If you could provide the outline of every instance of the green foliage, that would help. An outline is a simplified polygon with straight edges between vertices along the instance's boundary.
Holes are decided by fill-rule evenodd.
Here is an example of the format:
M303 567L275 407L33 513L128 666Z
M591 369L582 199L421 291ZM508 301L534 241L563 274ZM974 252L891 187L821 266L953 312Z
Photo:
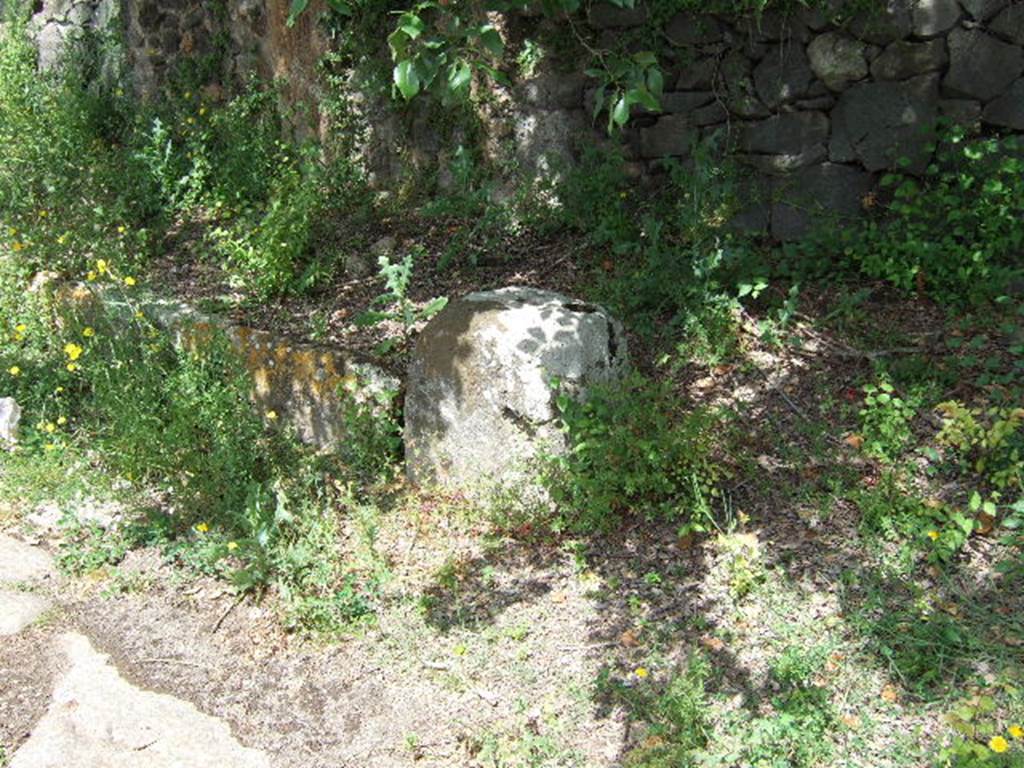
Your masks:
M955 450L964 470L975 473L986 485L1000 491L1021 492L1024 488L1024 408L969 408L957 401L945 401L936 407L944 419L938 442Z
M685 768L698 765L696 755L708 744L713 728L709 720L706 687L711 671L709 664L703 657L694 655L690 658L684 667L673 674L663 684L650 681L645 675L633 681L628 685L612 679L606 669L597 682L599 692L625 705L633 717L647 724L649 736L640 746L629 753L625 764L631 768Z
M890 464L900 458L911 441L913 436L911 425L921 404L916 398L902 397L895 389L888 379L883 375L876 384L864 385L864 405L860 411L861 429L864 442L864 452Z
M584 403L562 391L557 398L562 426L568 440L568 452L549 458L543 478L562 514L558 526L573 530L608 530L619 524L625 515L636 514L678 522L684 530L706 530L712 522L710 505L718 493L719 472L712 455L714 432L720 422L708 411L681 412L680 405L667 385L655 383L635 373L621 383L593 388Z
M388 340L378 346L378 352L385 353L389 351L397 344L406 344L414 326L418 323L428 320L442 310L448 303L447 297L438 297L428 302L422 307L417 307L408 295L410 283L412 279L415 260L414 251L408 251L401 262L392 262L386 254L381 254L378 261L380 268L380 275L384 280L387 290L373 301L373 305L382 309L368 311L357 317L356 324L366 326L373 325L389 320L398 321L404 330L401 338Z
M835 249L841 250L848 266L872 278L883 279L905 291L920 291L944 303L958 306L999 297L1014 276L1022 273L1019 253L1024 243L1024 192L1018 181L1023 167L1019 142L1015 137L969 137L959 128L945 128L934 146L937 155L921 177L892 173L882 177L882 186L892 194L881 215L861 225L827 233L820 238L797 247L811 262L818 258L826 271L835 272Z
M343 406L343 418L347 432L346 438L339 450L347 466L353 469L361 477L372 480L390 480L397 472L402 453L402 429L396 413L395 401L398 395L398 391L361 388L357 379L351 376L338 387Z

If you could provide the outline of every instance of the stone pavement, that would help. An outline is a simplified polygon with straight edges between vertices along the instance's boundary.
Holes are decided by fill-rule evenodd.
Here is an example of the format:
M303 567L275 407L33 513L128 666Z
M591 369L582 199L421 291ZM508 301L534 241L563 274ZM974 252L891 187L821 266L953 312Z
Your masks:
M270 768L267 754L243 747L233 736L226 722L199 712L194 705L174 697L141 689L124 680L106 656L96 651L86 636L73 631L55 637L56 648L39 647L39 654L53 654L61 666L49 708L27 740L13 756L8 768L199 768L212 765L221 768ZM0 534L0 635L12 635L25 631L55 604L52 595L46 594L57 579L51 558L41 549Z

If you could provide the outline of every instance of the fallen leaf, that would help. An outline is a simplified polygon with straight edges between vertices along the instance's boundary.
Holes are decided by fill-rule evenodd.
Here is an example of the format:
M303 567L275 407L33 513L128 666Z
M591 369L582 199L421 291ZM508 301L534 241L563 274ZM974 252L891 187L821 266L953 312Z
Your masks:
M896 703L899 699L899 692L897 688L891 684L887 684L883 688L880 695L883 700L889 703Z
M977 524L975 530L980 535L987 535L991 533L994 527L995 519L992 515L982 512L977 515Z
M862 722L859 716L853 715L844 715L841 719L844 725L848 728L855 731L860 729L862 725Z
M700 644L706 649L713 652L719 652L723 650L725 646L724 642L718 638L711 636L704 636L700 638Z
M959 616L960 610L956 604L952 602L938 602L938 607L944 612L955 617Z
M843 439L843 442L858 451L863 445L864 439L860 434L850 434Z
M620 636L620 642L623 646L632 648L638 646L640 643L637 630L630 629L623 632Z
M551 598L553 602L558 603L563 603L567 601L567 595L565 591L559 590L552 593Z

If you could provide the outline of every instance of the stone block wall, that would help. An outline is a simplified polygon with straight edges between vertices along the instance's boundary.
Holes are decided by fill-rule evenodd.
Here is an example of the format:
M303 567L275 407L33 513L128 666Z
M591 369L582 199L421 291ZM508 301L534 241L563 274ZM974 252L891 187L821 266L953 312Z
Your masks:
M881 173L897 167L918 174L929 164L928 136L939 117L990 130L1024 131L1024 5L1011 0L878 0L879 10L839 24L810 9L738 20L679 12L662 29L667 49L661 52L666 85L661 113L636 113L621 141L637 175L656 174L659 160L688 157L697 140L713 138L741 163L747 207L736 220L744 228L767 231L778 240L799 238L820 215L844 218L859 216ZM284 78L289 96L315 107L319 96L315 64L329 44L316 20L323 6L315 2L292 29L285 25L290 0L225 0L219 4L191 0L44 0L36 19L44 65L74 25L101 26L119 18L136 87L141 94L157 94L173 62L189 57L217 54L221 84L227 86L254 72L265 78ZM481 111L483 153L534 178L573 161L583 144L606 141L603 119L590 120L594 86L581 72L549 71L496 90ZM387 186L411 166L434 162L442 167L450 149L420 104L384 109L385 98L353 94L364 113L363 158L378 186ZM590 24L609 37L647 21L647 10L640 0L636 9L626 10L599 3L591 8Z

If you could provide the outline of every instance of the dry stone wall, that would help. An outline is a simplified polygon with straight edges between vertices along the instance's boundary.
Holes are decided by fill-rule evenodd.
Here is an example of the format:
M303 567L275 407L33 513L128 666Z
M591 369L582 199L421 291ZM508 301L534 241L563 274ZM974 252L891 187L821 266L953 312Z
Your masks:
M819 218L849 219L861 214L882 173L897 167L921 174L930 161L928 136L939 117L987 130L1024 131L1024 5L1010 0L880 0L876 10L840 24L829 20L837 15L809 9L738 20L681 12L664 24L666 88L660 113L636 113L621 141L637 177L655 176L663 158L688 158L696 141L711 138L741 162L745 207L734 222L742 228L767 231L780 241L800 237ZM217 57L219 87L228 87L254 72L265 78L284 78L291 97L315 107L319 98L315 64L329 46L316 20L323 6L315 2L292 29L285 24L290 0L226 0L217 4L191 0L44 0L35 20L44 66L75 27L115 25L123 32L129 65L139 93L157 94L175 61L198 56ZM534 178L571 163L585 144L606 141L602 120L590 120L596 85L579 72L549 71L496 90L481 114L483 154ZM363 111L362 155L375 183L386 188L412 167L436 164L443 184L445 159L462 136L442 136L421 104L386 109L386 95L360 95L355 84L353 103ZM610 38L649 20L645 5L628 10L598 3L591 9L590 24ZM321 120L316 130L333 130Z

